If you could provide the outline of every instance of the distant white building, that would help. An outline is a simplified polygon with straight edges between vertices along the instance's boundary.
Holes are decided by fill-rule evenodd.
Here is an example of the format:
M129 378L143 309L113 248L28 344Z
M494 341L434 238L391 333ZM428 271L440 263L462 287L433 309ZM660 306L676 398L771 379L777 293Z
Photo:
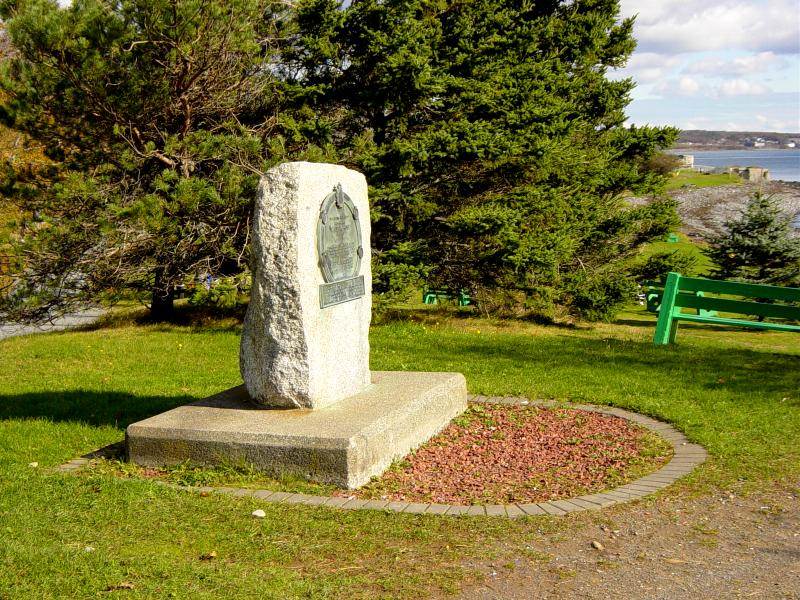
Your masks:
M766 146L766 139L759 137L755 138L745 138L744 142L744 146L749 147L758 148L762 148Z
M679 169L680 168L692 169L694 166L694 155L680 154L676 156L680 161Z

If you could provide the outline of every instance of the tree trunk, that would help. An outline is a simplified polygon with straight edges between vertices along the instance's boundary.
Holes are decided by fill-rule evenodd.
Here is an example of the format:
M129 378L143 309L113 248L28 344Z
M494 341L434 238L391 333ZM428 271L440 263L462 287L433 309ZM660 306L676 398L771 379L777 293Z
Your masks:
M156 269L155 277L150 310L151 318L156 321L166 321L171 319L174 314L174 302L175 290L173 285L165 280L163 269Z

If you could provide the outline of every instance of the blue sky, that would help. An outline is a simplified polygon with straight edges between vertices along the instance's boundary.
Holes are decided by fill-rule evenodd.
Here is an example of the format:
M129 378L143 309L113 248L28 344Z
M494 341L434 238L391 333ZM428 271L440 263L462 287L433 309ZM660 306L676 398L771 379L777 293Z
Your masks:
M635 124L674 125L686 129L800 132L800 0L708 0L704 2L685 0L622 0L622 16L637 15L635 30L638 46L626 67L615 72L612 77L633 77L637 84L628 112L630 122Z

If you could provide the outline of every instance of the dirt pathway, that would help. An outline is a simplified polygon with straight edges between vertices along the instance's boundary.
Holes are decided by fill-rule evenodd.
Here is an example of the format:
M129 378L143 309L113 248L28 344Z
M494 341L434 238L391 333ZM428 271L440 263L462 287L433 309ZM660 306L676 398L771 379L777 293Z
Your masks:
M731 495L707 497L693 500L660 499L579 518L577 530L550 536L544 544L534 543L527 551L538 559L518 558L513 564L479 565L486 577L480 585L464 591L462 597L470 599L506 598L513 599L607 599L612 598L682 600L745 598L768 599L800 599L800 499L795 490L741 498ZM598 542L602 549L593 548L592 542Z

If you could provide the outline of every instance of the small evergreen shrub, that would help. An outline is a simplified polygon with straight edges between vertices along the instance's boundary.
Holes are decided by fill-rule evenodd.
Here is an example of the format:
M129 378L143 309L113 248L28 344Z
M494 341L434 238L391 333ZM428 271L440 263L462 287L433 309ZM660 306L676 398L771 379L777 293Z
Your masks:
M738 219L726 222L724 233L708 238L709 247L705 252L717 265L713 272L714 277L754 283L794 286L800 285L800 237L796 236L790 217L783 215L774 198L756 193Z
M698 261L698 257L682 250L677 250L669 252L661 252L651 256L645 261L635 266L631 270L631 274L636 281L640 283L650 281L659 281L664 279L669 272L674 271L686 276L693 276L697 274Z

